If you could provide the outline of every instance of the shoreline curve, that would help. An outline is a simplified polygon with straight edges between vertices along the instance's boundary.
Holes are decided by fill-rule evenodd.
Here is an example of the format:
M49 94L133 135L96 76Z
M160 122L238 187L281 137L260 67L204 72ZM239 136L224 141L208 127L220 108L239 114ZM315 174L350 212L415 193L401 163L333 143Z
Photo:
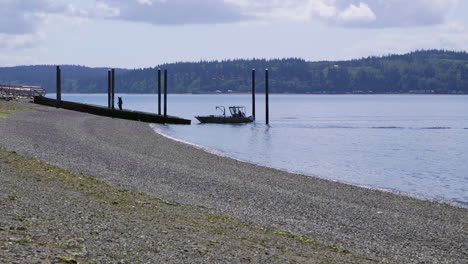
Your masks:
M257 163L231 156L225 152L218 150L214 148L202 145L178 138L167 134L163 132L160 126L166 126L161 124L149 124L153 131L158 134L174 141L188 145L211 154L226 158L232 159L241 162L243 162L262 167L279 170L287 173L305 176L347 185L371 190L379 191L392 194L410 198L416 199L433 203L447 205L464 209L468 209L468 202L457 201L434 197L413 193L405 192L393 189L377 187L372 186L368 185L359 184L323 177L313 174L309 174L302 172L298 171L290 170L284 168L269 166L263 164Z
M464 263L468 257L467 239L468 235L468 210L443 204L438 204L307 176L294 174L218 156L167 138L156 133L146 124L137 122L90 115L52 107L40 107L13 114L0 122L0 133L5 140L0 141L0 146L23 155L31 156L73 172L91 174L104 181L118 187L143 192L167 201L204 208L212 212L231 217L245 223L306 236L326 245L334 245L360 255L386 262L407 263Z

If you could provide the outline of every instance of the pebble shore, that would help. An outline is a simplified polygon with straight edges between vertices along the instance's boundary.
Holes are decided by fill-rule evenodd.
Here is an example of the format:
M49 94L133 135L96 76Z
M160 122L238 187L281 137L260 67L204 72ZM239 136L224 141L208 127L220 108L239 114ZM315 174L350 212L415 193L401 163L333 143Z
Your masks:
M22 156L0 148L0 219L0 263L258 263L374 263L376 262L332 246L322 245L308 238L276 230L268 230L261 227L242 224L229 217L212 214L204 210L167 202L142 193L125 190L107 184L89 175L75 174L32 158Z
M213 213L230 217L243 224L259 226L273 230L279 230L310 238L322 245L332 245L362 257L379 261L397 263L466 263L468 259L468 210L391 194L267 168L213 155L179 142L175 142L155 133L148 124L96 116L48 107L36 107L32 109L15 113L0 122L1 147L29 157L33 157L79 174L94 175L100 180L122 189L141 192L177 204L187 205Z

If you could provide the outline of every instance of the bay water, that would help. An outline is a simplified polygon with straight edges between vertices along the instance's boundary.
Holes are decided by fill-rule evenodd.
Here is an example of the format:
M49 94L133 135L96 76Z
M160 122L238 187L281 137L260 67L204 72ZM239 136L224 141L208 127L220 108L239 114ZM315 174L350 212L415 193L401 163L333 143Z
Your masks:
M447 201L464 207L468 206L468 96L462 95L270 95L270 125L265 124L264 96L257 95L256 123L236 125L201 124L193 117L199 115L220 114L214 107L240 105L247 107L247 114L251 115L251 96L246 94L184 95L170 94L168 98L168 114L193 120L191 125L151 125L157 132L243 161L351 184L401 193L425 199ZM116 98L123 97L123 108L157 113L157 96L144 94L116 94ZM64 100L107 106L107 94L63 94Z

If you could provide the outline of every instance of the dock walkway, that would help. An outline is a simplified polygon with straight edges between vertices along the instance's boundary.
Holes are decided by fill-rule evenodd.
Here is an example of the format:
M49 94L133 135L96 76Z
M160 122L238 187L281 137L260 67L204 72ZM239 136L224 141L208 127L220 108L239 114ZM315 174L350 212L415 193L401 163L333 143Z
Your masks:
M130 120L146 122L152 123L173 124L182 124L189 125L191 124L191 120L181 118L173 116L166 116L160 115L144 112L127 110L123 110L113 109L101 106L85 104L73 102L65 101L61 100L60 102L55 99L48 98L41 96L34 96L34 103L43 105L54 106L66 109L71 110L93 114L97 115Z
M46 90L38 86L12 85L0 84L0 97L13 97L34 96L45 96L46 92Z

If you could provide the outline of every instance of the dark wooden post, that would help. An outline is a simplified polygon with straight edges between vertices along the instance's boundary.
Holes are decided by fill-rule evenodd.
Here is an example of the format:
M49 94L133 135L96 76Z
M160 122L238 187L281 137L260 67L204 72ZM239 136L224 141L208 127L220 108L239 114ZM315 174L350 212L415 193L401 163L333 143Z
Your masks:
M256 86L255 81L256 81L255 78L255 69L252 69L252 115L255 121L255 84Z
M108 70L108 99L107 97L108 101L108 108L111 108L111 91L112 87L111 78L111 70Z
M56 66L56 89L57 107L60 107L62 102L61 95L61 71L60 66Z
M111 107L113 111L115 108L115 69L112 69L111 72L111 84L112 82L111 87Z
M266 105L266 124L269 124L269 76L268 69L266 69L265 72L265 87Z
M158 115L161 115L161 69L158 69Z
M164 117L167 117L167 69L165 69L164 72Z

